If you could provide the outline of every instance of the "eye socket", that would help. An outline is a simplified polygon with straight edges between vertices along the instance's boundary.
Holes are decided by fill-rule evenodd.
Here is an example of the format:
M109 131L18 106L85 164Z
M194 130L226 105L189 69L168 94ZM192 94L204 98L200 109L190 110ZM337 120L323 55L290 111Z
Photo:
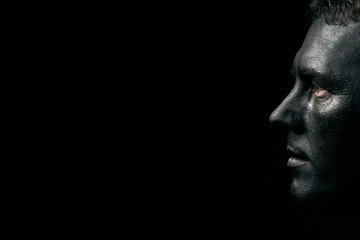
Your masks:
M324 98L328 95L328 91L325 89L321 87L314 83L313 84L313 93L315 97L320 98Z

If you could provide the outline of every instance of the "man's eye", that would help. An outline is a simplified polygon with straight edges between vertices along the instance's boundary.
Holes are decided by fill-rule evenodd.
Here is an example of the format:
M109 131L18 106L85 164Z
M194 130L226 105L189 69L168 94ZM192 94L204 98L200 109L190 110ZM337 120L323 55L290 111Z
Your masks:
M313 94L314 92L315 97L319 98L323 98L327 96L328 92L327 90L313 83L314 87L313 90Z

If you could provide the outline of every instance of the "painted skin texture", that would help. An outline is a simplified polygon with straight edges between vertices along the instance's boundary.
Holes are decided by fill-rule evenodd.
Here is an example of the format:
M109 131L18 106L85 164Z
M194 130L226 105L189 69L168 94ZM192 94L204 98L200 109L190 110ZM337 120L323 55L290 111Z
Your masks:
M295 80L294 87L285 99L273 112L270 117L270 123L274 126L280 126L287 131L287 148L290 159L288 166L292 173L291 194L295 200L302 203L331 201L335 199L354 199L353 195L360 182L359 171L360 167L360 48L360 23L352 23L345 25L330 25L322 20L316 20L309 29L302 46L297 53L293 63L292 74Z

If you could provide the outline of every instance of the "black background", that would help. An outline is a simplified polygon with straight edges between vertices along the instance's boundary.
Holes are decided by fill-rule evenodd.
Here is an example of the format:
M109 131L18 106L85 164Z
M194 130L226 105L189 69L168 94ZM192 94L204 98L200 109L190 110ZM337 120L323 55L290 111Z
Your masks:
M4 136L3 166L6 230L16 239L33 236L39 239L178 239L263 239L267 237L293 237L298 230L297 223L302 221L300 210L293 204L289 194L290 178L284 153L284 138L269 128L268 117L293 86L289 71L295 54L304 39L309 22L305 15L308 3L259 1L239 3L226 3L219 1L133 1L116 5L101 3L68 4L57 1L39 1L35 3L17 1L4 7L5 26L3 98Z

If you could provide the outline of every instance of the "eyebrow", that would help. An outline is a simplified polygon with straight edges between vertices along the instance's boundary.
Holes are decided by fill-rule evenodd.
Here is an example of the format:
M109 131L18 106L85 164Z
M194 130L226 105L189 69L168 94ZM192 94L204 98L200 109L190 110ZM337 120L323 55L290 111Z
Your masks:
M307 77L316 78L322 78L324 77L323 74L320 73L314 69L308 68L300 68L293 65L290 71L290 74L294 77L296 77L298 74L300 77L301 78Z

